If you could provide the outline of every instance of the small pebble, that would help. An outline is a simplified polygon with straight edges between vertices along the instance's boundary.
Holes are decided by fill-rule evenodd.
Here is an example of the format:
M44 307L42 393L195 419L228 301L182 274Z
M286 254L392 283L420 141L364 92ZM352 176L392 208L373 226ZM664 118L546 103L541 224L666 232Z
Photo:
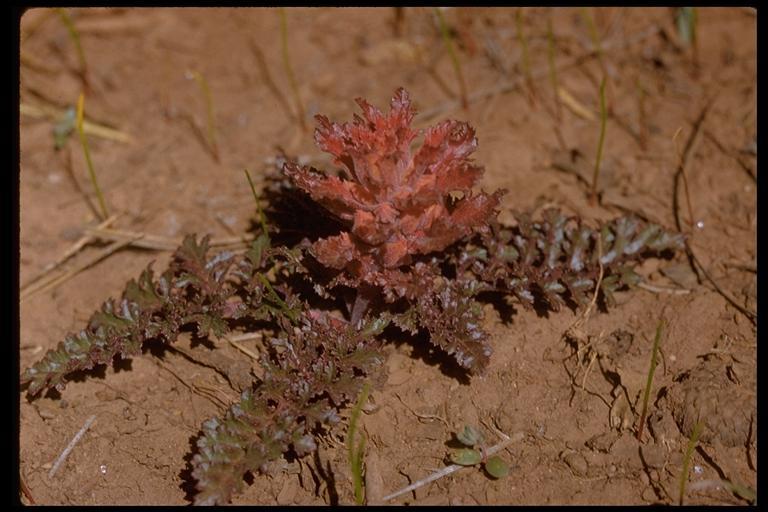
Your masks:
M106 475L107 471L107 467L105 464L101 464L99 468L100 472L102 475Z

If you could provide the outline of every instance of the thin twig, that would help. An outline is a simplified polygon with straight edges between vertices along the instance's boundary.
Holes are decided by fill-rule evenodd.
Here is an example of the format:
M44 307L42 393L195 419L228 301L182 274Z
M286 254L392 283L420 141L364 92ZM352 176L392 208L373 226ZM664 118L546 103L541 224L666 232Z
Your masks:
M597 183L603 151L606 130L607 110L606 112L605 89L607 76L604 76L599 89L600 111L600 128L598 144L597 148L591 188L591 193L589 197L590 203L594 205L597 201L598 196L597 189Z
M402 495L415 490L427 484L437 480L466 467L461 465L453 464L438 471L425 478L418 481L383 498L384 501L388 501ZM486 455L490 456L504 449L509 445L522 440L526 435L522 432L517 432L510 437L491 447L484 451Z
M83 130L86 134L105 139L115 141L126 143L133 143L134 139L130 134L87 120L83 120ZM19 110L21 114L37 119L44 118L54 121L60 119L66 112L51 106L39 105L32 105L24 103L20 103Z
M227 336L223 338L233 346L254 360L259 362L259 356L255 353L243 345Z
M456 53L452 43L452 38L446 22L440 8L433 8L434 12L437 17L444 44L449 54L459 84L460 92L460 99L464 110L468 109L467 91L458 55Z
M80 440L96 419L96 415L93 415L88 418L83 426L73 438L54 463L48 475L49 479L53 478L61 465L63 463L75 446Z
M52 271L60 266L84 247L94 240L90 235L84 235L79 238L80 239L67 249L64 254L55 261L47 265L43 268L42 272L23 285L20 289L21 292L25 291L28 287L37 282ZM97 226L97 228L106 228L116 220L118 215L114 214Z
M190 384L170 367L161 361L155 359L155 363L163 369L165 370L178 380L192 393L207 399L216 406L220 406L227 410L229 404L214 394L209 392L209 393L204 392L205 390L193 384Z
M257 339L263 339L263 332L255 332L253 333L245 333L237 335L229 336L230 339L239 342L247 341Z
M588 306L566 331L566 333L570 332L574 329L577 329L587 321L590 314L595 305L597 300L604 275L604 269L602 261L603 254L602 239L601 233L598 230L596 242L598 253L598 257L597 259L599 267L599 271L598 278L592 298Z
M22 494L25 496L31 505L36 505L36 502L28 486L25 481L23 474L19 473L20 481L19 481Z
M443 416L428 414L420 414L418 413L406 403L398 393L395 393L395 395L406 408L415 416L420 419L424 419L431 420L436 419L440 421L449 429L452 429L447 420L442 417Z
M307 130L304 107L302 102L294 72L291 63L288 48L288 36L287 19L284 7L279 7L278 9L280 20L281 46L283 63L288 77L290 86L293 92L296 104L297 113L296 116L303 131Z
M97 263L113 253L134 242L134 238L120 242L115 242L84 262L58 276L55 278L37 286L32 286L20 294L20 300L22 301L38 293L54 288L73 277L85 269Z
M105 228L87 228L86 233L103 240L120 241L129 241L131 246L148 249L173 251L182 243L181 239L166 237L131 231ZM245 234L240 236L219 238L210 240L210 247L241 246L249 243L255 239L254 235L250 234Z
M644 282L640 282L636 286L650 292L659 294L664 293L676 295L680 295L689 294L691 290L683 288L657 287Z
M189 70L188 73L197 83L204 97L206 108L207 120L208 146L216 163L220 162L220 157L219 148L217 140L216 130L215 115L213 105L213 100L207 80L203 74L195 70Z
M704 276L713 286L718 293L722 296L734 307L745 316L754 324L756 324L757 318L756 312L750 310L740 305L731 295L721 288L715 280L710 275L694 252L691 244L686 241L686 246L692 259Z
M100 208L100 218L105 221L109 216L104 198L98 183L91 157L89 147L86 136L83 129L84 105L84 93L81 93L78 99L77 105L76 126L80 139L91 181L96 193Z
M268 88L278 101L287 114L290 116L294 115L285 97L282 93L281 89L277 86L272 78L270 71L263 53L253 38L252 37L249 41L250 48L256 59L256 61L262 76Z
M688 140L682 157L679 163L675 178L673 190L673 212L677 228L682 230L679 212L678 189L678 180L681 175L687 188L687 180L685 170L694 156L706 117L717 97L715 94L705 105L694 123L692 134ZM756 323L756 313L742 306L724 290L720 286L711 276L695 253L689 237L685 240L686 250L693 270L700 279L700 271L720 295L724 297L727 301L754 324ZM691 222L694 222L689 200L688 205Z

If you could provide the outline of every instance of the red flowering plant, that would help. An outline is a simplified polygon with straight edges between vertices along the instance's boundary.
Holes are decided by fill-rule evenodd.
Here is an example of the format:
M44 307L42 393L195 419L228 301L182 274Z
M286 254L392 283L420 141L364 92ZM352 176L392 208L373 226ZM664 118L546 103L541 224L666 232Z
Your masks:
M330 176L310 167L301 167L294 163L285 163L284 171L294 183L333 214L350 224L349 231L314 242L312 251L317 260L328 267L345 271L343 282L355 286L365 283L393 290L399 296L408 296L408 289L393 287L403 276L394 270L409 265L415 256L440 251L486 225L493 214L503 192L472 194L472 187L483 173L483 168L474 164L470 157L478 145L474 129L467 123L449 120L426 129L421 147L415 153L410 147L419 134L410 127L415 114L408 93L402 88L395 92L389 113L384 113L360 97L357 101L363 111L364 119L356 115L352 123L339 124L317 115L319 126L315 132L315 141L320 148L334 156L334 163L343 167L342 177ZM462 198L453 200L455 193L463 194Z
M443 281L437 286L432 283L441 273L432 265L416 262L417 256L437 253L487 227L504 191L473 193L472 188L483 173L483 168L474 164L470 157L478 146L474 129L465 122L449 120L425 129L421 146L415 151L411 147L421 133L410 128L416 112L406 91L400 87L395 93L386 114L359 97L357 101L364 117L356 115L351 123L338 124L319 114L314 140L322 150L333 155L335 164L343 167L340 176L329 175L308 167L286 162L283 170L293 183L348 226L348 231L313 242L311 253L323 266L340 271L331 285L344 284L357 290L357 298L350 313L352 324L359 322L379 292L389 303L403 298L411 303L420 295L423 308L416 305L410 316L412 321L405 324L402 315L399 323L414 332L421 326L430 331L432 341L453 354L462 366L475 370L478 362L487 360L490 350L477 323L469 321L468 335L434 336L441 328L427 318L435 315L435 307L426 307L424 300L430 300L430 290L445 298L431 297L432 302L443 305L445 320L470 309L477 311L469 316L479 317L479 308L466 302L475 291Z

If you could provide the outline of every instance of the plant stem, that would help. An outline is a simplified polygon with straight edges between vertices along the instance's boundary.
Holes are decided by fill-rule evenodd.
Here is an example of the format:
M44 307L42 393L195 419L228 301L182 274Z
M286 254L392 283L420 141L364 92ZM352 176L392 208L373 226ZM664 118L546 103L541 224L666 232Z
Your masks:
M657 355L660 343L662 331L664 326L663 320L660 320L657 326L652 352L646 387L644 393L640 422L637 434L638 442L642 439L649 398L655 372L657 365Z
M580 11L582 18L587 25L595 52L604 75L606 75L606 70L603 55L602 47L599 35L592 16L587 7L582 7Z
M101 219L102 221L108 218L109 214L101 191L97 181L95 171L93 166L87 141L83 128L84 106L84 95L82 92L78 98L76 123L77 129L86 160L87 165L89 172L90 178L95 189L101 211Z
M394 7L394 18L392 23L393 27L394 37L398 38L402 36L404 20L405 18L405 8L402 6Z
M349 429L346 442L348 451L348 456L353 478L354 493L355 499L357 505L363 505L364 500L363 487L362 464L365 445L365 438L361 437L359 443L355 446L355 439L357 428L357 422L363 406L367 402L370 386L367 380L363 385L362 389L354 407L351 411Z
M548 60L550 80L553 89L556 107L556 112L557 120L561 122L562 116L562 107L558 90L559 88L557 72L555 64L555 57L556 49L551 17L547 21L548 53Z
M518 8L516 12L516 21L517 37L522 49L522 64L524 76L528 86L529 94L529 100L533 103L535 100L535 91L533 85L533 81L531 73L529 57L527 40L523 30L523 15L522 8Z
M603 148L605 137L607 114L605 96L606 77L604 77L601 83L599 91L600 100L601 116L600 132L594 169L590 199L591 204L596 204L598 196L597 193L597 182L602 158Z
M67 29L70 37L74 43L80 67L81 78L83 81L84 88L88 89L88 81L87 77L88 73L87 68L87 64L82 47L78 30L76 28L70 16L63 8L56 8L56 10Z
M260 224L263 234L268 235L268 233L265 216L260 204L258 195L250 175L247 169L244 169L245 174L249 183L256 205Z
M433 8L438 20L443 40L452 62L459 84L462 107L465 111L468 110L468 100L466 87L459 59L452 44L452 39L446 22L439 8Z
M643 150L647 149L648 141L648 137L647 120L645 104L646 96L646 91L641 82L639 75L636 81L638 97L638 112L639 134L639 139L641 147Z
M220 161L217 139L213 103L212 97L208 83L204 76L197 71L192 70L191 73L193 77L198 84L204 96L206 104L208 133L210 148L216 162Z
M683 466L680 479L679 490L679 505L682 506L684 501L684 496L686 484L688 479L688 475L691 458L699 438L703 424L702 420L700 418L695 425L687 446L683 462Z
M294 73L291 64L288 49L287 30L287 19L284 8L280 7L278 10L280 18L281 42L283 63L295 98L298 120L303 131L307 131L307 126L305 120L305 111L302 103Z

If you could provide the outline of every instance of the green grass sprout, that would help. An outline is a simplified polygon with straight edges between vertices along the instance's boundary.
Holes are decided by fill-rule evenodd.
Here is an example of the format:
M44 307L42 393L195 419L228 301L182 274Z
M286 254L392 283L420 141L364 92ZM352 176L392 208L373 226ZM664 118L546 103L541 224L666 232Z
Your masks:
M433 9L438 19L439 25L443 40L452 62L459 84L462 107L465 111L468 110L468 100L466 87L463 75L459 58L454 48L451 35L444 17L439 7Z
M550 82L552 86L554 94L556 109L556 116L559 122L562 118L562 107L558 90L559 89L559 85L555 61L556 48L554 35L552 25L552 20L550 16L547 21L548 54L548 62Z
M250 175L247 169L244 169L244 172L248 181L256 204L259 221L262 231L264 235L268 236L268 231L266 223L266 218L264 213L261 207L259 197L256 191L254 184Z
M456 439L465 447L450 450L449 457L451 462L460 466L474 466L481 465L488 475L496 480L507 476L510 470L508 464L501 458L497 456L487 457L488 450L485 445L483 433L471 425L465 425L464 430L456 434Z
M600 122L600 131L593 175L590 199L591 204L596 204L598 196L597 191L597 184L601 163L606 129L607 113L605 95L606 77L604 77L599 88L600 104L600 111L601 115Z
M603 54L602 46L599 34L593 18L588 8L584 7L579 9L583 20L588 28L593 47L604 75L606 75L606 69Z
M647 120L646 105L647 91L641 81L639 75L636 80L636 84L638 99L638 120L639 128L638 132L640 145L643 150L647 149L648 141L648 133Z
M205 100L207 116L208 140L211 152L216 162L220 162L220 156L218 144L214 111L212 97L208 83L204 75L196 70L193 70L189 72L192 77L196 81L200 88Z
M686 46L692 47L694 65L698 66L699 61L698 52L698 32L697 28L698 22L698 10L694 7L683 7L678 10L676 18L676 23L679 36Z
M295 98L297 115L300 125L303 131L307 130L305 118L305 111L300 96L298 87L290 60L288 48L288 38L287 17L284 8L280 7L278 10L280 19L281 42L283 63Z
M69 14L62 8L56 8L55 10L66 27L71 38L75 46L80 68L80 72L84 87L88 90L88 70L87 63L81 43L79 32L76 28Z
M657 365L657 356L664 325L663 319L658 322L656 333L653 345L651 358L647 381L644 393L639 426L637 433L637 438L639 442L642 438L642 436L647 412L647 408L655 372Z
M54 146L57 151L63 148L71 133L75 131L77 118L76 117L76 108L70 106L56 122L53 128Z
M361 435L359 441L355 445L355 440L357 432L357 423L363 406L367 401L370 387L368 382L365 382L355 405L351 412L349 426L349 430L346 441L349 461L353 478L353 486L356 505L364 505L363 482L363 461L365 450L365 437Z
M704 424L700 418L695 425L688 443L684 457L679 486L679 498L678 503L681 507L684 502L684 497L686 485L688 478L690 462L695 448L696 446Z
M522 49L522 64L525 80L528 86L529 98L532 103L535 102L535 91L533 83L533 79L531 73L530 63L527 38L524 32L523 13L522 8L518 8L516 12L516 27L517 37Z
M78 99L77 107L76 124L77 129L80 139L92 183L95 189L101 211L101 221L106 220L109 216L105 201L99 186L91 158L88 143L83 128L84 106L84 93L81 93Z

